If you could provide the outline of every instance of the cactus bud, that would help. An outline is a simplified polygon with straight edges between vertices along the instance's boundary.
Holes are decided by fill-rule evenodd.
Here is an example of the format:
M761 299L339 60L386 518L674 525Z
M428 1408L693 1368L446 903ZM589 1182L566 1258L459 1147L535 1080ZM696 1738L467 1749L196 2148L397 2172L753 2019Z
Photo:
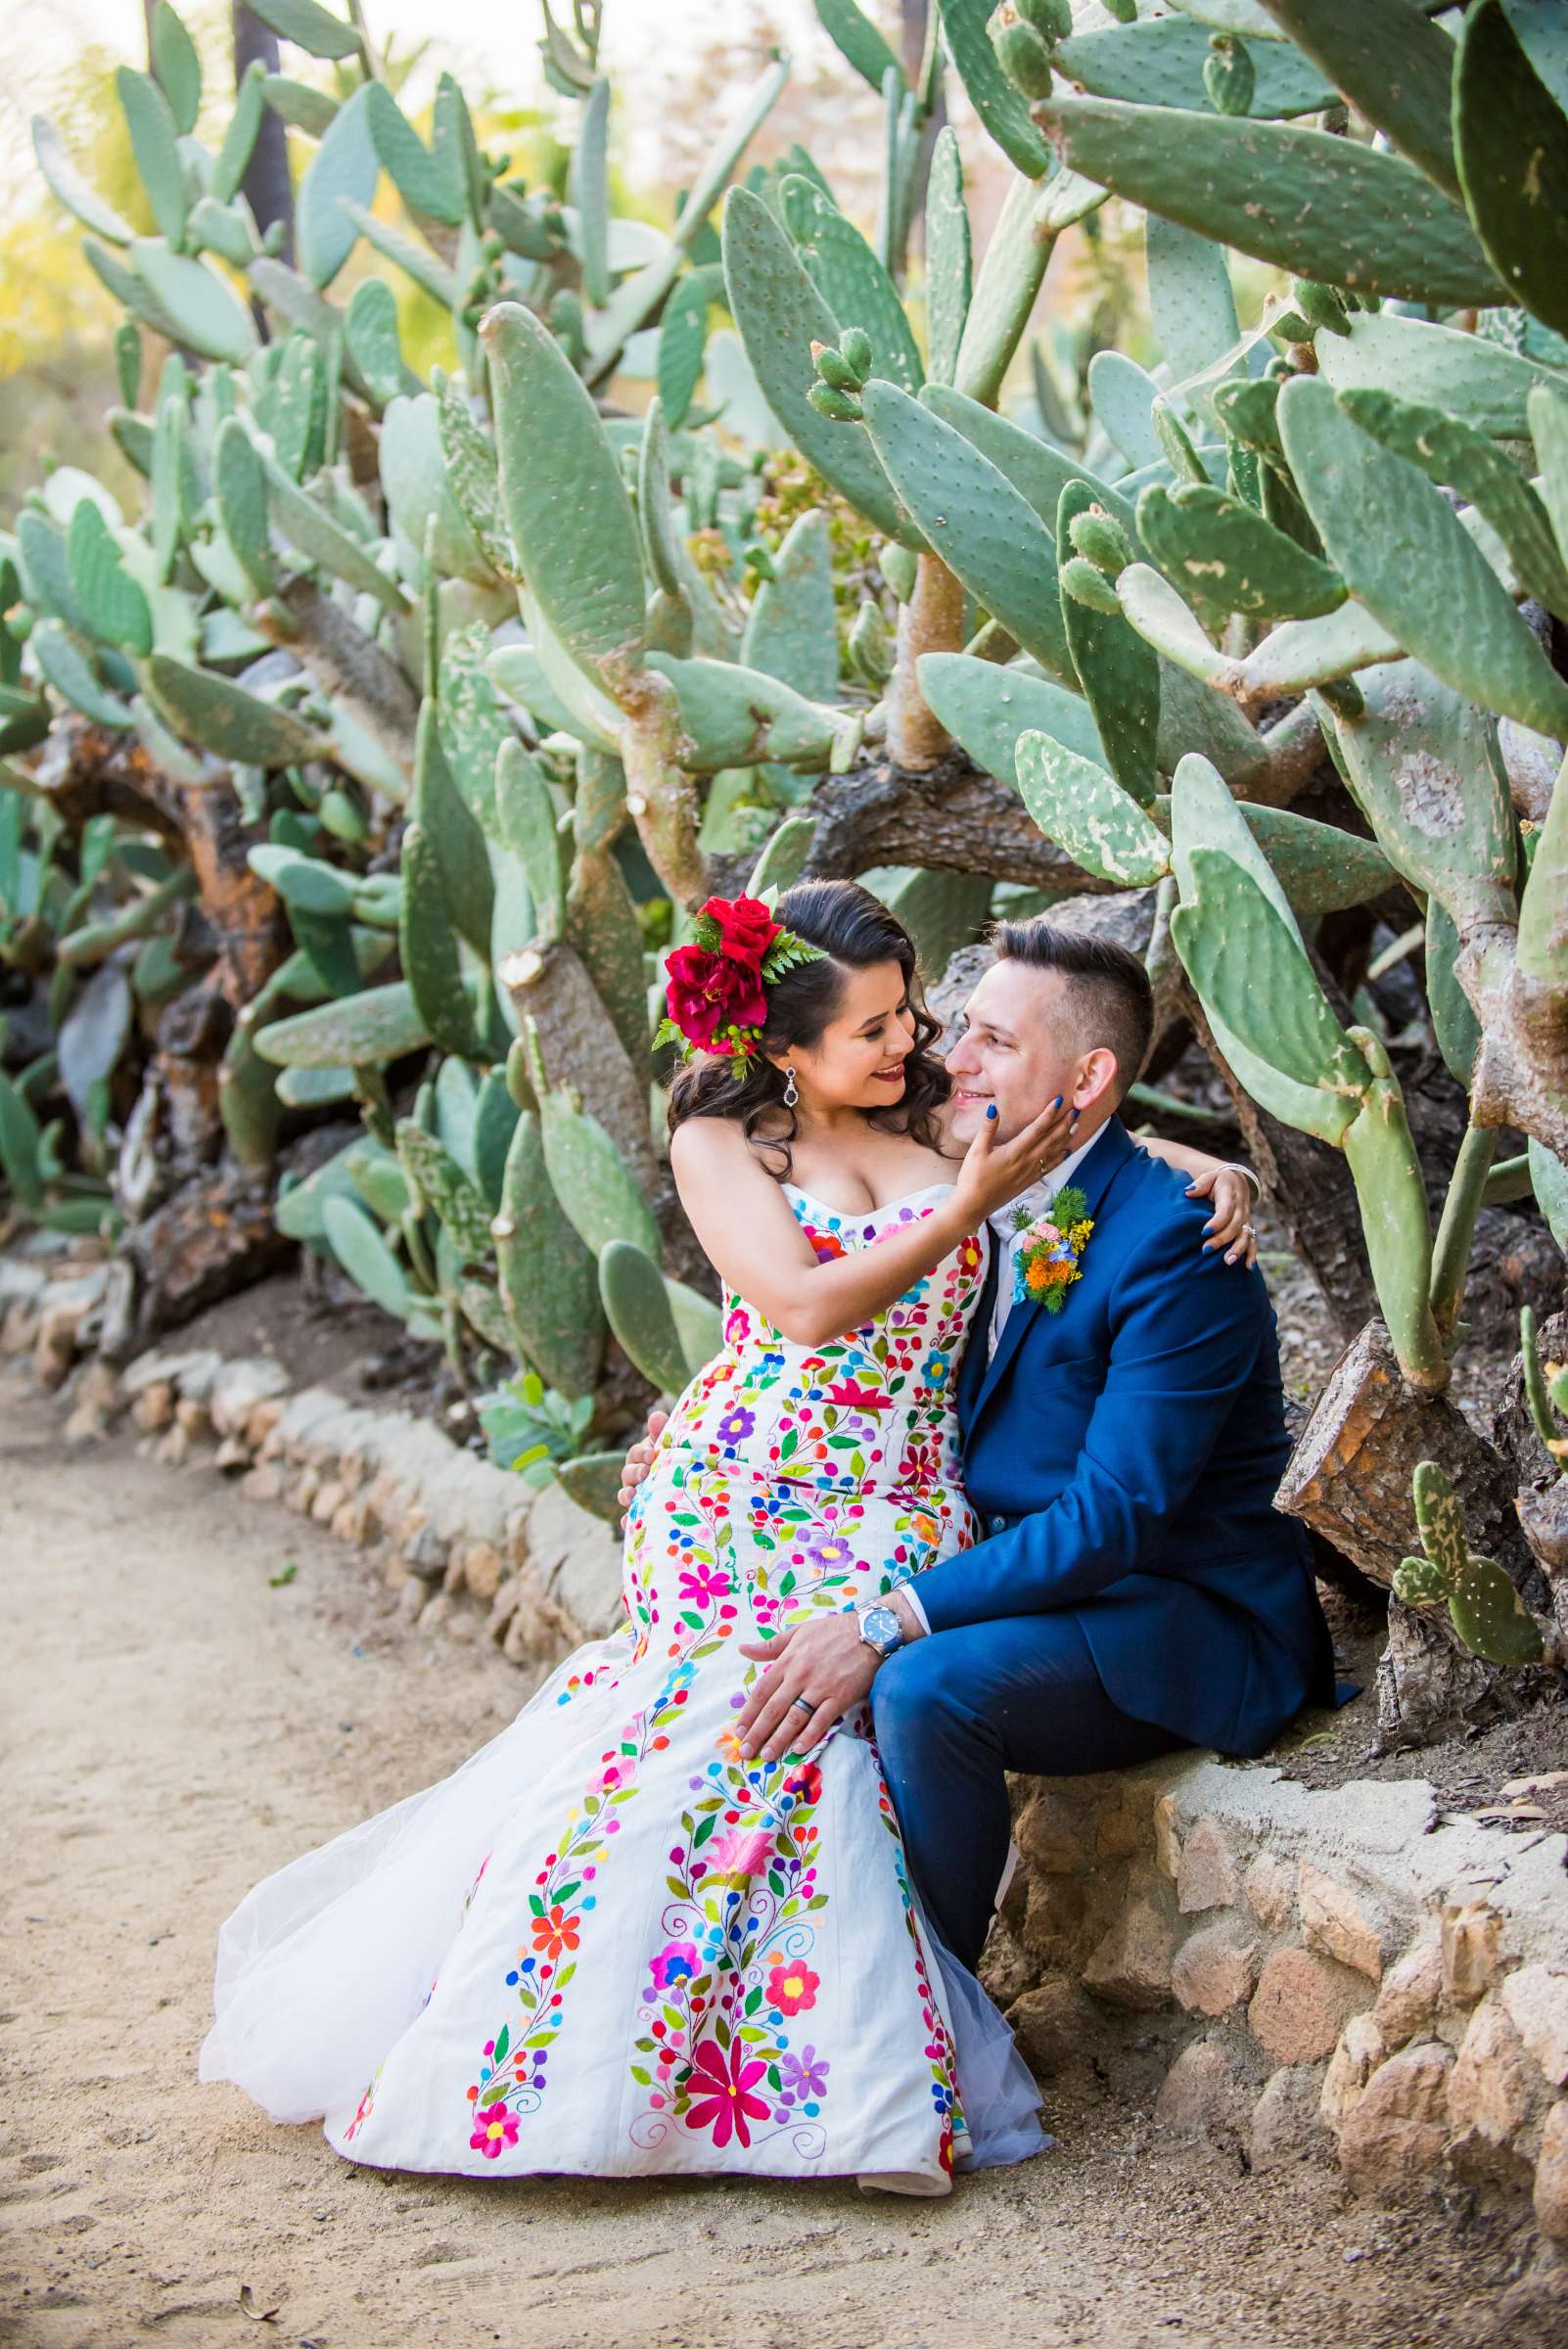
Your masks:
M840 352L847 365L853 370L856 388L864 384L871 372L873 361L872 345L864 330L851 326L843 331L840 338Z
M895 541L889 541L882 546L878 555L878 565L884 579L899 603L905 605L913 594L918 575L918 559L912 551Z
M486 261L492 264L500 260L505 250L503 241L498 233L492 229L486 231L482 239L481 250Z
M1119 23L1130 24L1137 20L1137 0L1103 0L1108 12Z
M1215 110L1222 115L1244 116L1250 112L1255 88L1255 73L1251 59L1244 43L1232 35L1218 32L1211 35L1203 69L1205 89Z
M862 681L874 690L879 690L891 676L893 664L886 623L879 607L868 599L861 605L849 634L848 649L851 665Z
M1060 579L1061 589L1075 601L1108 616L1120 616L1121 606L1114 587L1092 562L1075 553L1061 569Z
M1348 312L1344 298L1337 288L1314 281L1298 279L1293 282L1292 294L1298 309L1313 325L1341 336L1349 336Z
M267 225L261 236L261 251L266 257L275 257L282 252L286 231L283 219L275 219Z
M1073 28L1071 0L1013 0L1014 14L1053 46L1071 35Z
M829 345L814 341L810 347L818 378L824 383L850 395L858 391L863 380L841 351Z
M1084 558L1102 574L1114 577L1134 559L1132 547L1125 530L1117 519L1097 505L1071 520L1069 534L1075 553Z
M1003 0L988 22L988 29L997 61L1010 84L1030 101L1048 97L1053 79L1050 49L1044 37L1031 24L1020 21L1011 0Z
M816 382L807 389L807 399L820 415L835 421L857 422L861 421L862 411L858 400L823 382Z
M763 581L772 581L778 576L771 551L761 540L754 540L745 547L742 559L745 567Z

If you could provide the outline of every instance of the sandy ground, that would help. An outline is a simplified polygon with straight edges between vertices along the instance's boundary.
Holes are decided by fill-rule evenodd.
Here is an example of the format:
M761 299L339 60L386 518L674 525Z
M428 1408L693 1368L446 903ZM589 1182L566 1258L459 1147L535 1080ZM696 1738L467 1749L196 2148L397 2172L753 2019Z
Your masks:
M1519 2246L1481 2221L1459 2231L1433 2215L1382 2215L1350 2201L1327 2171L1249 2174L1234 2154L1173 2142L1089 2075L1050 2098L1061 2148L1021 2170L970 2180L938 2205L864 2200L853 2187L449 2181L359 2169L341 2163L314 2128L275 2128L234 2089L197 2085L216 1925L247 1887L292 1856L449 1770L517 1709L520 1682L493 1651L394 1634L366 1567L292 1517L241 1503L208 1470L178 1476L137 1459L126 1440L65 1456L56 1408L0 1382L0 1747L5 1759L0 1859L6 1956L0 1993L0 2342L23 2349L121 2349L132 2341L474 2349L988 2349L997 2342L1146 2349L1175 2339L1221 2349L1562 2341L1566 2304L1520 2275Z

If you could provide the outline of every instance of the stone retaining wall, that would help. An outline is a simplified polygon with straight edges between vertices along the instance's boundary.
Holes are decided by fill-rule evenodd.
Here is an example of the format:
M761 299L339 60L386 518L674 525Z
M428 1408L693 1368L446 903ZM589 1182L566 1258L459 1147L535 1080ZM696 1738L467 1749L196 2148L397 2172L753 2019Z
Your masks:
M1546 2263L1568 2262L1568 1840L1560 1835L1505 1835L1438 1810L1424 1780L1311 1791L1268 1769L1190 1754L1116 1776L1016 1784L1018 1865L987 1959L988 1979L1043 2078L1088 2059L1171 2129L1225 2144L1259 2168L1335 2160L1354 2193L1396 2203L1441 2195L1458 2213L1479 2201L1535 2221ZM533 1680L622 1616L620 1540L550 1486L534 1494L409 1414L351 1404L324 1388L292 1391L277 1363L196 1351L148 1353L120 1374L91 1357L103 1267L74 1267L49 1278L37 1263L0 1258L0 1354L29 1357L36 1378L69 1404L66 1440L90 1442L128 1412L155 1456L229 1475L248 1497L285 1503L369 1556L410 1626L462 1640L487 1636Z

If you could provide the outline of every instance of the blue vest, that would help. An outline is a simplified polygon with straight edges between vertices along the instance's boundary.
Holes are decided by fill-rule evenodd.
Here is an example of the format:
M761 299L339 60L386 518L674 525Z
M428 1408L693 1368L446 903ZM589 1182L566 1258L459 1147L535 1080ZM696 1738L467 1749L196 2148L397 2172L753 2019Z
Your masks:
M1137 1148L1113 1117L1074 1176L1094 1224L1059 1313L1015 1302L992 1360L986 1347L1001 1254L997 1249L959 1379L966 1485L987 1536L922 1575L919 1593L934 1631L1062 1607L1077 1614L1107 1693L1124 1712L1228 1754L1262 1753L1304 1705L1334 1702L1333 1657L1302 1526L1271 1506L1288 1458L1274 1316L1263 1277L1200 1247L1211 1203L1185 1196L1186 1177Z

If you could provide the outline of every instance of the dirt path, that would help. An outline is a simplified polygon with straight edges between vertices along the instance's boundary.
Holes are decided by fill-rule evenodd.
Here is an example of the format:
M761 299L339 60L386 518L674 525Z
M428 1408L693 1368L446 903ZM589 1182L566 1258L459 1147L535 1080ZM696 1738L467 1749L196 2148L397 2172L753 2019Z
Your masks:
M0 1382L4 1972L0 2050L6 2086L0 2128L0 2341L23 2349L123 2349L128 2342L317 2344L319 2349L869 2349L1204 2345L1217 2349L1332 2349L1561 2339L1547 2307L1512 2284L1507 2245L1350 2203L1330 2177L1245 2175L1231 2156L1156 2138L1145 2117L1093 2096L1050 2108L1063 2147L1024 2169L965 2182L942 2204L866 2202L852 2186L494 2184L380 2173L343 2164L313 2128L275 2128L234 2089L197 2085L216 1924L251 1883L301 1850L447 1771L516 1711L519 1681L494 1652L391 1635L382 1594L364 1566L298 1520L243 1504L207 1471L177 1476L137 1459L126 1441L66 1457L55 1409ZM241 2287L275 2321L254 2327Z

